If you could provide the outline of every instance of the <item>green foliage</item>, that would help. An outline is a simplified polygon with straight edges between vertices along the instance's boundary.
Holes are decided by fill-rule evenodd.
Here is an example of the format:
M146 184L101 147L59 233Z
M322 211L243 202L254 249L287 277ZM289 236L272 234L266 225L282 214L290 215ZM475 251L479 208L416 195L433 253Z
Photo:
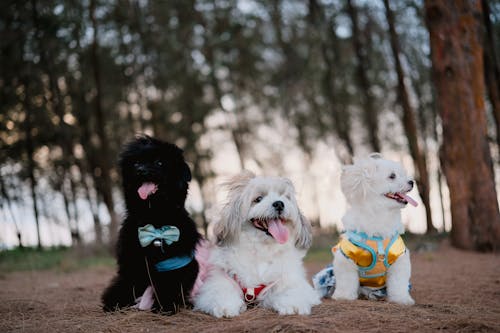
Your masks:
M0 272L5 273L15 271L33 271L53 269L65 272L70 271L87 268L93 266L113 266L115 261L110 255L105 253L89 254L85 254L79 253L77 249L72 249L65 247L55 247L41 250L34 248L17 248L12 250L8 250L0 252Z

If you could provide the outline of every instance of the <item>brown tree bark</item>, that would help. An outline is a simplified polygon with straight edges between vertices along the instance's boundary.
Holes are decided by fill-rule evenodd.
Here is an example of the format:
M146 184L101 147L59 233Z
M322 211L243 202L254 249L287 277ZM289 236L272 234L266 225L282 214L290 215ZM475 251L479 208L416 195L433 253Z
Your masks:
M378 135L378 126L377 111L374 104L374 98L371 93L369 80L367 75L368 69L367 67L368 61L365 49L362 41L358 18L358 13L356 7L353 5L352 0L347 0L347 11L352 23L352 40L357 61L356 76L361 93L363 94L363 114L365 123L368 129L369 143L372 150L376 152L381 152L381 147Z
M487 140L487 132L484 97L485 93L484 78L481 18L482 13L480 0L426 0L425 7L427 24L430 34L431 53L433 77L437 93L437 104L442 121L443 133L443 144L441 148L441 160L450 191L450 201L452 220L451 240L454 246L465 249L485 251L500 250L500 217L490 152Z
M420 146L418 133L414 111L410 103L408 92L404 82L405 76L399 56L400 56L401 50L395 27L395 22L394 15L390 7L389 0L383 0L386 12L386 17L389 27L390 40L394 61L395 68L398 79L398 84L397 88L399 103L401 104L403 112L403 125L408 141L410 153L413 159L415 168L418 172L418 176L416 180L418 189L426 210L427 234L436 230L433 225L429 194L430 192L430 185L426 157Z
M98 150L101 156L98 160L99 166L98 170L94 170L94 174L96 174L98 181L95 185L101 193L104 202L108 210L110 217L109 233L110 237L110 246L114 246L115 241L117 237L118 227L118 218L114 208L114 203L112 191L112 186L110 174L110 164L109 160L110 154L109 142L105 130L105 117L102 109L101 92L102 94L98 49L98 28L95 14L96 8L96 0L91 0L89 6L89 14L93 29L93 39L91 49L91 55L93 72L95 83L96 94L94 99L95 103L94 111L96 123L96 130L99 143Z
M487 0L481 0L483 12L483 17L485 32L484 48L485 46L484 58L485 76L489 99L492 106L492 113L495 120L496 130L496 141L500 150L500 71L494 44L493 30L490 18L490 8Z

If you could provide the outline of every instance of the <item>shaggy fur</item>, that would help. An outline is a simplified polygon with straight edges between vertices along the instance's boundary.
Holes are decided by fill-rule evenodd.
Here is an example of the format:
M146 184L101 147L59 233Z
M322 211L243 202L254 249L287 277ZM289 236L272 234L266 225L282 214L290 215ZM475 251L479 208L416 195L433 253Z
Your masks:
M313 305L319 304L319 298L306 279L302 259L311 243L311 229L309 223L300 212L296 202L293 185L289 180L277 177L257 177L249 173L244 173L229 181L229 201L223 209L220 220L216 222L214 229L217 239L217 245L212 249L208 260L210 268L206 278L194 299L195 308L217 317L234 317L247 309L242 288L253 288L264 284L267 288L256 298L256 302L263 307L272 309L281 314L309 314Z
M346 231L364 232L369 236L380 236L384 238L390 237L397 232L401 234L404 232L400 211L409 201L415 204L413 200L406 195L413 187L413 180L408 177L405 171L399 163L383 159L379 154L373 153L369 157L355 159L354 164L345 166L341 176L341 184L342 190L350 206L342 220ZM389 301L408 305L415 304L408 291L409 280L411 273L410 254L408 248L405 254L401 255L387 271L387 296ZM334 255L333 268L336 279L336 287L332 298L337 299L353 300L358 298L359 279L357 266L338 251ZM385 196L389 193L399 193L404 199L399 201Z
M191 175L188 165L184 161L182 151L174 145L145 136L136 139L128 143L121 154L120 164L122 175L127 214L121 228L117 245L117 253L118 273L102 296L103 308L108 311L135 305L136 301L151 284L148 269L153 283L154 301L152 308L155 311L176 312L180 306L185 305L189 294L198 273L198 265L195 259L187 265L174 271L159 272L154 268L155 264L168 258L192 254L200 237L193 222L184 207ZM163 243L164 252L152 243L143 249L138 240L138 227L150 224L157 228L167 225L176 226L180 231L180 239L170 245ZM147 188L148 184L156 189Z

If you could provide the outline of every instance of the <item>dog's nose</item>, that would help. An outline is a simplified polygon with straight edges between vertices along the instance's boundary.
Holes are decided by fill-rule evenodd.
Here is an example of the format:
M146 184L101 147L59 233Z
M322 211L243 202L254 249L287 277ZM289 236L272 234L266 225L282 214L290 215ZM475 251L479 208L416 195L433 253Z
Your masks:
M277 211L281 212L284 208L284 203L281 201L275 201L272 205Z
M408 184L413 188L414 184L414 182L415 181L411 180L407 182L409 183Z
M138 175L143 176L147 174L147 170L148 171L146 166L139 164L135 166L136 171Z

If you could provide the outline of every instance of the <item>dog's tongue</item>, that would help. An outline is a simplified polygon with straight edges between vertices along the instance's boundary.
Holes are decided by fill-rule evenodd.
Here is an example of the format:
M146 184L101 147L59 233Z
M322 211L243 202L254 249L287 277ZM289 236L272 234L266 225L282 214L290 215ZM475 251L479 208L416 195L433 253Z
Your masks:
M275 240L281 244L283 244L287 242L288 238L288 230L279 219L273 219L268 222L268 232L272 235Z
M149 195L154 194L157 190L157 185L151 182L145 182L139 187L138 192L139 195L142 200L146 200L147 199Z
M400 196L409 203L413 206L416 207L418 206L418 203L412 198L406 194L402 193L399 193Z

